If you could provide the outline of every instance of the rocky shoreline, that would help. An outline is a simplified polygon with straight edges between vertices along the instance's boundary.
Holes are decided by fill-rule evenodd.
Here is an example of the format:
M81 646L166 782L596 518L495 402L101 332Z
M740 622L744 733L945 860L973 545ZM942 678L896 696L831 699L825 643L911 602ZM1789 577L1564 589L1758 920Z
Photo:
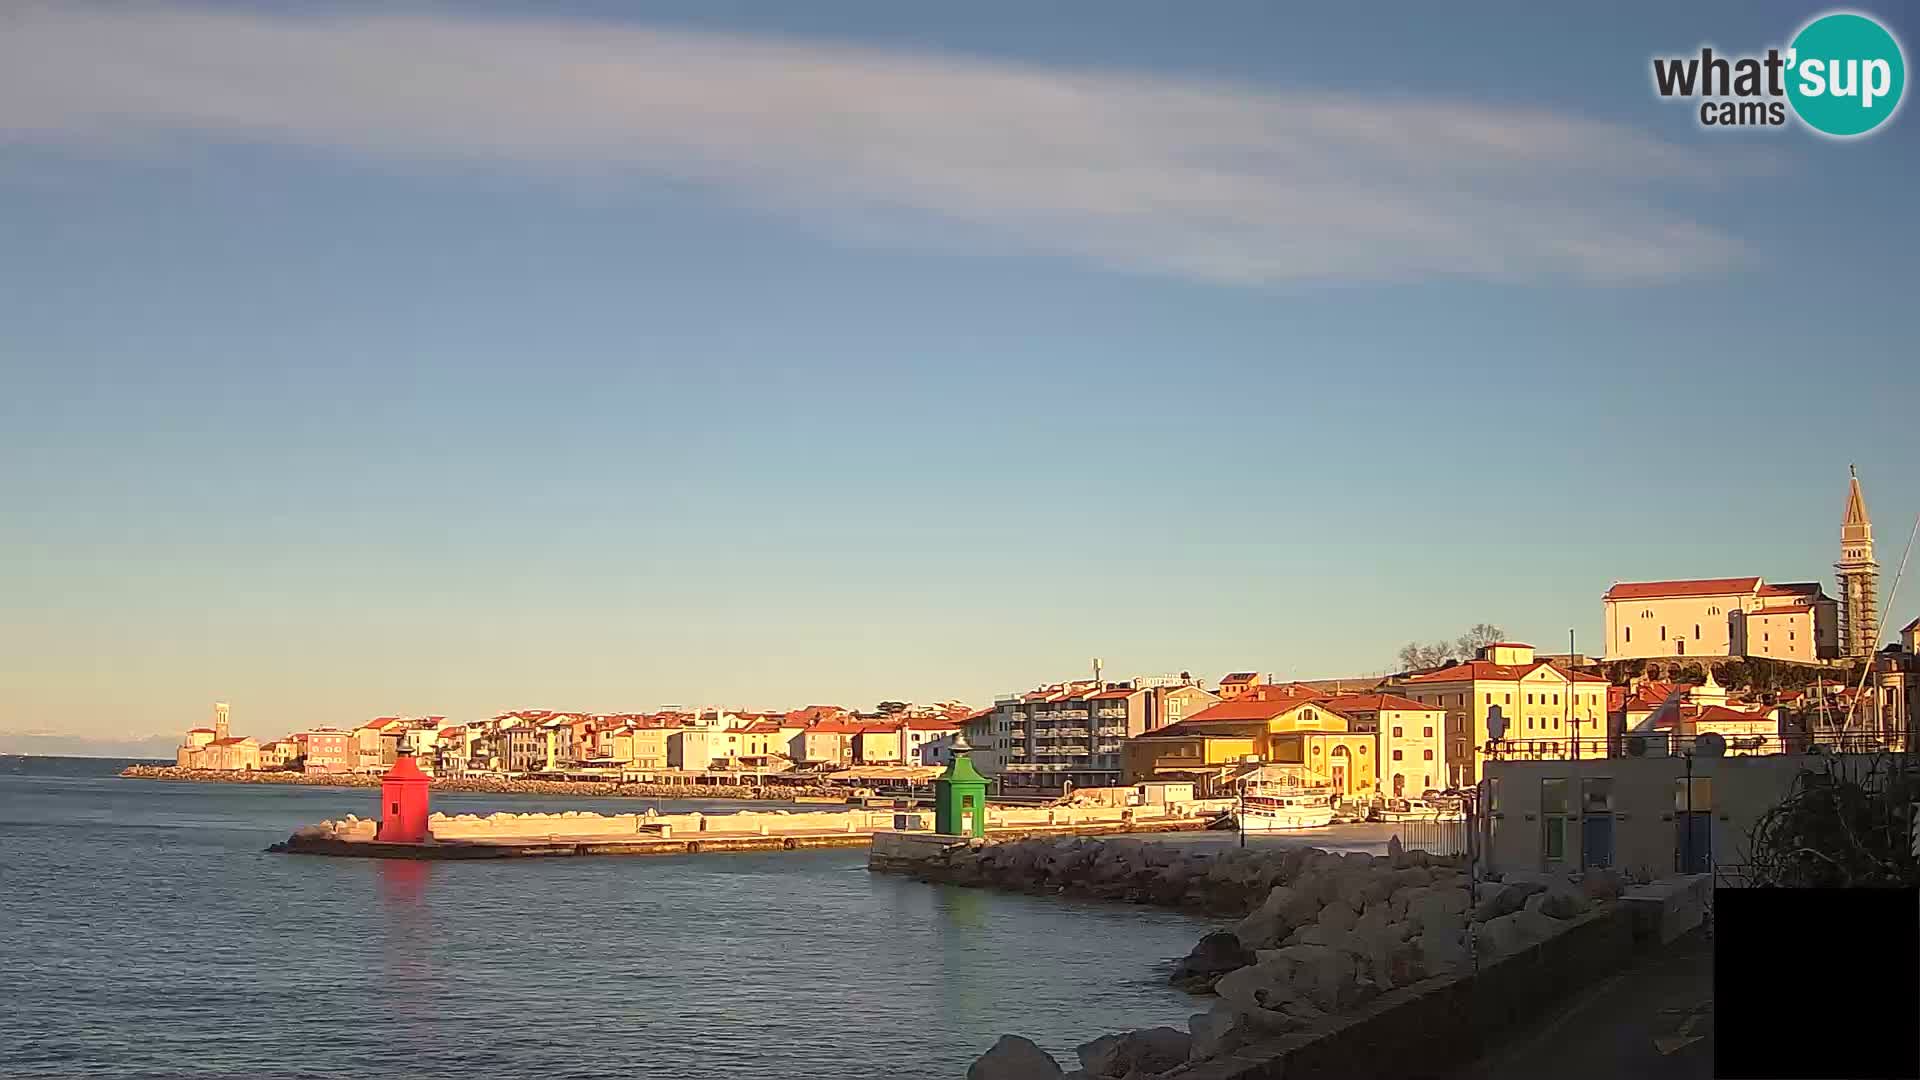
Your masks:
M1389 855L1341 854L1309 848L1195 852L1141 840L1075 838L954 847L916 869L922 880L1032 892L1061 893L1190 909L1239 919L1230 928L1209 933L1168 975L1172 984L1214 1000L1182 1028L1161 1027L1104 1036L1078 1047L1079 1069L1065 1073L1053 1058L1027 1039L1007 1034L967 1070L969 1080L1180 1077L1262 1039L1310 1032L1326 1021L1359 1010L1387 992L1432 979L1458 976L1554 937L1595 907L1617 899L1625 883L1616 873L1598 870L1584 875L1508 874L1504 880L1472 883L1461 861L1391 846Z
M589 798L625 797L655 799L725 799L784 802L800 797L845 797L847 791L822 785L784 785L768 787L743 785L679 785L482 778L435 779L432 790L442 792L530 795ZM244 772L186 769L173 766L131 765L118 774L125 778L186 782L314 786L321 787L378 788L382 782L379 776L359 774L308 774L293 772L253 771Z

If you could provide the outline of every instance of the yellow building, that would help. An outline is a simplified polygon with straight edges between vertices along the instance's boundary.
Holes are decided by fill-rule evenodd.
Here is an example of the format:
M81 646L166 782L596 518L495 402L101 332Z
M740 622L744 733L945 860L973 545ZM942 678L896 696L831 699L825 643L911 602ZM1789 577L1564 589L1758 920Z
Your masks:
M1540 753L1568 759L1607 757L1607 681L1601 677L1569 670L1535 658L1532 646L1518 643L1497 643L1481 649L1480 658L1409 678L1395 690L1421 705L1443 709L1446 716L1446 763L1451 787L1472 787L1479 781L1483 751L1489 739L1488 717L1496 708L1505 721L1504 741L1514 743L1525 740L1536 744Z
M1205 794L1213 794L1247 765L1268 763L1300 765L1310 779L1345 797L1369 795L1376 789L1375 735L1350 730L1349 718L1327 707L1323 696L1293 687L1256 687L1247 695L1212 706L1180 722L1125 741L1121 753L1124 782L1130 785L1158 781L1192 781Z
M1392 693L1372 692L1337 696L1326 700L1325 705L1349 718L1351 731L1375 733L1381 796L1391 798L1419 798L1429 790L1443 789L1451 784L1447 766L1445 710Z

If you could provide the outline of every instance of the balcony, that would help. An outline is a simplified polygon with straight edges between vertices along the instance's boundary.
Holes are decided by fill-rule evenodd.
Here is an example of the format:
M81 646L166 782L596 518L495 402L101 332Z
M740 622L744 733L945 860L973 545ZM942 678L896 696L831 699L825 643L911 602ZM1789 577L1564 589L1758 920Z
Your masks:
M1086 739L1090 734L1089 729L1077 727L1062 727L1053 729L1052 735L1061 738L1073 738Z
M1099 743L1096 748L1097 753L1108 754L1119 753L1122 749L1123 744L1119 742Z
M1125 737L1127 733L1127 728L1123 725L1104 725L1095 729L1100 736Z

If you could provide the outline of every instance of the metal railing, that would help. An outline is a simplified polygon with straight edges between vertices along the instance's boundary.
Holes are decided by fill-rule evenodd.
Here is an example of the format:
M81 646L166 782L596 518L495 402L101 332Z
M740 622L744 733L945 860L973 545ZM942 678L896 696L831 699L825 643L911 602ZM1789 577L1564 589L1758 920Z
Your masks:
M1489 761L1544 761L1696 755L1702 735L1631 733L1602 738L1519 739L1490 742L1482 751ZM1901 741L1876 734L1839 736L1798 734L1785 736L1720 736L1725 756L1894 753L1906 749Z
M1390 828L1398 836L1405 850L1424 850L1431 854L1452 856L1468 854L1470 850L1471 830L1467 819L1455 820L1410 820L1391 823Z

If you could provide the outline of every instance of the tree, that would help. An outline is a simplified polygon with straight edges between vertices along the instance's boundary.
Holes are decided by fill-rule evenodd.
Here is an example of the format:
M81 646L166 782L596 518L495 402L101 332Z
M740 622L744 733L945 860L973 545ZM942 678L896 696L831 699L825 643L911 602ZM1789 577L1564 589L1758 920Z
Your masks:
M905 712L911 706L907 701L881 701L876 707L876 712L889 716Z
M1397 655L1399 670L1406 671L1421 670L1443 666L1451 660L1453 646L1444 641L1427 644L1409 642L1401 647Z
M1471 627L1457 639L1454 646L1459 656L1468 659L1473 658L1481 648L1505 640L1505 632L1503 628L1493 624L1482 622Z

